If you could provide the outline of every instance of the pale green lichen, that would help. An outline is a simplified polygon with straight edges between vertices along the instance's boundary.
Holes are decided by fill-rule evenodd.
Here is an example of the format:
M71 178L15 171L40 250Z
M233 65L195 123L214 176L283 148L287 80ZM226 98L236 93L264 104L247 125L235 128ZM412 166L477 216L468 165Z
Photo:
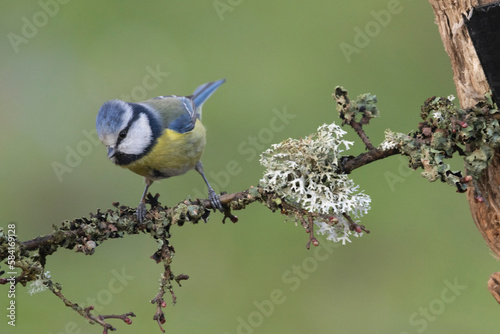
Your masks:
M47 271L43 274L37 275L37 279L31 282L28 289L27 293L31 295L46 291L48 289L46 283L47 285L47 281L51 279L50 271Z
M320 227L319 232L328 234L329 240L345 242L352 233L349 224L342 215L346 214L360 217L370 209L371 198L362 192L347 175L338 172L339 160L344 149L348 149L354 143L341 139L346 133L337 124L322 125L318 128L317 132L303 139L288 139L278 144L273 144L272 148L262 153L260 162L266 169L259 185L266 190L277 194L281 199L298 208L314 213L336 217L334 225L330 220L316 218L315 223Z

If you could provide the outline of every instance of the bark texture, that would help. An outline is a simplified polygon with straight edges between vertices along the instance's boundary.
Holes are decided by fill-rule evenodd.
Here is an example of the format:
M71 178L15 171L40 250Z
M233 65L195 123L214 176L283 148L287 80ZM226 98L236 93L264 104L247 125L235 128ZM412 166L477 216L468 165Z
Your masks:
M486 242L497 258L500 258L500 170L500 155L497 151L487 170L484 171L477 185L478 190L484 199L484 202L477 201L475 198L475 189L469 189L467 195L473 219Z
M473 7L490 3L496 1L462 0L429 0L434 10L436 20L443 43L445 49L449 56L451 61L458 98L461 104L462 108L468 108L474 106L479 100L483 98L485 93L489 91L489 87L474 48L463 19L463 15L468 15Z

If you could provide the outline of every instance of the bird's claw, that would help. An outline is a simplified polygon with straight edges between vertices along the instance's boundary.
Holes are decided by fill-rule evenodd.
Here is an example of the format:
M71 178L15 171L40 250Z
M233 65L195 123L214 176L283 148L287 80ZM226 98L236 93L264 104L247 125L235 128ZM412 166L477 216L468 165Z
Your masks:
M146 214L147 210L146 209L146 203L141 201L137 208L136 213L137 213L137 217L140 223L141 223L144 221Z
M213 190L209 190L208 196L213 208L218 210L222 212L224 211L221 204L219 196Z

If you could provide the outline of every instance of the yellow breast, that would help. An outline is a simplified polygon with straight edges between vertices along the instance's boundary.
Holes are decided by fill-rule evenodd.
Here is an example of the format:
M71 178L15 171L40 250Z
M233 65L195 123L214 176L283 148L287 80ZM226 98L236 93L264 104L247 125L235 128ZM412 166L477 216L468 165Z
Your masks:
M205 129L201 122L197 119L194 129L188 132L182 134L166 128L164 132L158 139L156 144L148 154L128 165L122 166L136 173L152 180L156 180L183 174L194 168L197 163L201 158L206 144L206 134Z

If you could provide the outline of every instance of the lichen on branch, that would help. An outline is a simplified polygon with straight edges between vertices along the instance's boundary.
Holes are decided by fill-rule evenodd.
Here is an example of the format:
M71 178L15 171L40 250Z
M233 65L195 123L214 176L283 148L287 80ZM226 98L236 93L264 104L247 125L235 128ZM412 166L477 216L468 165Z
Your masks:
M344 244L350 241L350 235L359 236L352 229L352 225L343 215L352 215L357 218L368 212L371 200L369 196L360 191L358 186L346 174L339 172L341 153L348 149L353 143L341 138L347 133L337 125L333 123L321 125L315 133L302 139L287 139L262 153L260 162L266 169L259 185L269 193L274 193L289 205L298 210L281 210L290 218L310 229L309 224L304 224L304 214L313 213L319 214L313 217L313 223L319 227L319 234L327 234L327 239L336 242L340 241Z
M455 187L458 192L465 192L469 183L477 181L492 159L495 150L500 144L500 127L498 121L498 109L488 95L473 108L461 109L453 104L454 96L447 97L434 97L427 99L421 109L421 116L423 120L419 125L417 130L413 131L408 134L386 131L386 138L380 147L389 148L398 148L402 154L409 157L409 164L412 169L423 168L421 175L432 182L439 180ZM453 170L446 160L452 158L455 153L464 157L465 171Z

